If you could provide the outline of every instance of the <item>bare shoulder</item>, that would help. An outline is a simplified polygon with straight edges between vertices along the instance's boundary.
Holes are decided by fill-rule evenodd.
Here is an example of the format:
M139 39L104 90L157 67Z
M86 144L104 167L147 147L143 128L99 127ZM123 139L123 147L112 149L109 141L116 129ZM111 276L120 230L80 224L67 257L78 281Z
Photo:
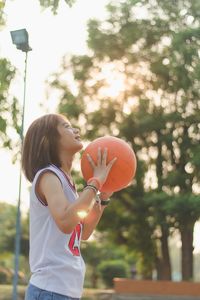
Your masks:
M60 181L57 175L53 172L49 170L41 174L38 180L36 187L37 192L41 199L45 200L45 202L49 202L47 200L49 197L49 195L53 195L55 193L62 193L62 186Z
M61 185L60 179L58 177L53 171L49 170L48 170L41 174L41 175L38 182L41 185L46 186L57 185L57 184Z
M60 230L64 233L66 233L67 228L66 221L66 211L70 203L65 194L60 180L55 173L49 171L42 174L40 179L38 188L39 194L43 202L45 202L48 206L50 212L55 222ZM70 227L70 231L71 233L71 229ZM69 218L68 221L69 223Z

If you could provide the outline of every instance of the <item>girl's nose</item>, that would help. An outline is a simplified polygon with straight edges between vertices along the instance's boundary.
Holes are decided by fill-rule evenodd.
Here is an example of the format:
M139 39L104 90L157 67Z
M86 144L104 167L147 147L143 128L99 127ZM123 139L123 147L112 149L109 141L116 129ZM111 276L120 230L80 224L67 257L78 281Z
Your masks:
M77 128L73 128L74 133L79 133L79 129Z

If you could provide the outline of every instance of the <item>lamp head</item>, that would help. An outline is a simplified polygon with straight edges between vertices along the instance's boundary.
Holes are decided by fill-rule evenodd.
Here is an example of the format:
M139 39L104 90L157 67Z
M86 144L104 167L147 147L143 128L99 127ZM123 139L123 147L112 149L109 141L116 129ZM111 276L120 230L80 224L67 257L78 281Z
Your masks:
M17 48L18 49L24 52L27 52L32 50L30 46L29 45L28 37L28 33L26 29L18 29L20 30L10 31L13 44L15 44Z

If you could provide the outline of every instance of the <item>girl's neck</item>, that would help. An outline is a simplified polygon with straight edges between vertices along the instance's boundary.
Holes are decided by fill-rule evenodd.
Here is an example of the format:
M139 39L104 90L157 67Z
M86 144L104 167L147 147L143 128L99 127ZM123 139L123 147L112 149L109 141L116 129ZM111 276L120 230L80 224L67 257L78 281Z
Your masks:
M66 150L63 154L61 151L60 156L61 167L60 167L63 172L70 177L71 171L74 155L66 154Z
M69 161L64 164L62 163L60 168L62 172L63 172L70 182L72 186L73 185L74 186L73 178L72 178L71 174L72 160L70 163Z
M64 173L66 173L69 177L70 175L72 166L73 158L74 157L64 157L64 160L61 156L61 168Z
M65 163L61 163L61 169L66 175L70 176L71 172L72 162L67 162Z

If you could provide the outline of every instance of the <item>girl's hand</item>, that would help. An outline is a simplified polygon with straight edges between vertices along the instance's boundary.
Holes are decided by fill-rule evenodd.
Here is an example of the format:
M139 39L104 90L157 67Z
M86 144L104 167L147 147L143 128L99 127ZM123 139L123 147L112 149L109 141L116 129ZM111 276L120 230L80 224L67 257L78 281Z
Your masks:
M99 196L101 200L106 200L110 198L113 194L113 192L107 193L109 192L100 192Z
M95 163L89 154L87 154L87 157L90 164L93 170L93 176L96 178L98 178L102 185L104 184L112 167L115 162L117 158L116 157L114 158L107 164L107 148L104 149L102 155L101 148L98 148L97 161L96 165Z

